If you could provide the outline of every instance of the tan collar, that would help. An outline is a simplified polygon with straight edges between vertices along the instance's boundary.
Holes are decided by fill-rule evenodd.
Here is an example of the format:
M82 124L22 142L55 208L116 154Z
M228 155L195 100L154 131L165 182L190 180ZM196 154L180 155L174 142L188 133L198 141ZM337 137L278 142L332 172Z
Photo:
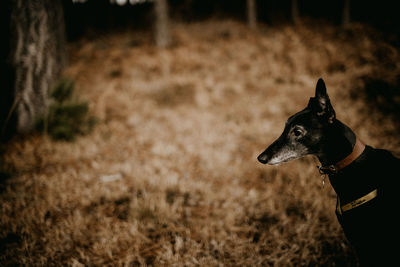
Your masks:
M335 164L331 165L327 167L318 167L320 173L323 174L334 174L349 165L360 156L363 152L365 148L365 144L360 140L356 137L356 142L353 149L352 153L351 153L343 159Z

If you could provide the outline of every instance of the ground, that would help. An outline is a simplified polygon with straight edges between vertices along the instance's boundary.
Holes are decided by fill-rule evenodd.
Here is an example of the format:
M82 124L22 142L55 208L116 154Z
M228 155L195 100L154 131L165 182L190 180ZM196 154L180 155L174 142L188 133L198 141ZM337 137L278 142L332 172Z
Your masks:
M317 78L324 78L338 118L351 127L363 141L370 145L399 150L400 144L394 134L395 126L392 120L371 109L360 93L354 92L363 88L364 77L377 77L391 83L399 69L399 54L392 45L383 41L378 33L364 25L355 24L345 29L317 21L309 21L295 27L290 25L271 27L260 25L259 31L251 31L243 23L227 20L211 20L190 24L173 23L173 44L169 49L158 50L153 44L150 33L126 30L92 38L85 38L69 44L69 66L63 75L75 80L78 95L90 102L90 111L99 121L91 133L72 142L58 142L37 134L13 139L3 147L4 168L12 175L0 184L0 265L145 266L352 266L358 263L334 215L336 197L327 180L324 187L316 168L317 160L309 156L280 166L264 166L255 158L279 135L288 117L306 106L315 89Z

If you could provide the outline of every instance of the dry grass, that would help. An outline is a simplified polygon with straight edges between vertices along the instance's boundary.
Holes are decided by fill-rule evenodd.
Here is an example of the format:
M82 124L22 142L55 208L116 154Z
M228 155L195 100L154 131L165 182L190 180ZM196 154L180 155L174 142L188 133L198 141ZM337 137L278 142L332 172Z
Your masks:
M313 94L317 78L324 77L339 118L353 128L363 140L370 144L393 149L399 148L399 142L387 132L393 132L394 126L390 120L381 120L377 128L374 114L364 113L366 106L362 99L350 99L349 93L363 75L374 75L390 80L399 69L399 56L396 49L378 39L374 32L358 24L345 31L328 25L270 28L251 33L244 25L231 21L210 21L188 25L174 24L174 47L161 51L152 46L149 35L129 32L113 34L93 40L83 40L70 45L70 66L64 74L74 78L82 96L89 100L91 110L101 121L91 134L72 143L54 142L43 136L33 136L12 140L4 149L4 164L14 175L0 186L0 264L95 266L169 265L174 266L349 266L357 264L334 216L335 196L328 184L323 189L313 158L305 158L279 167L263 166L256 161L256 156L279 135L287 116L304 107ZM383 66L382 53L391 64Z

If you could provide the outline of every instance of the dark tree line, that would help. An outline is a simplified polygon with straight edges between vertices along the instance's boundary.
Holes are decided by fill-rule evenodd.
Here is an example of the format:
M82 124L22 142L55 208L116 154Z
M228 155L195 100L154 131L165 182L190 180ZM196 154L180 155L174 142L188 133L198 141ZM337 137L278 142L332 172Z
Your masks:
M222 17L234 17L247 22L250 28L256 29L258 23L272 24L285 22L298 24L303 16L308 16L327 19L338 24L348 25L352 20L369 22L385 30L399 33L400 21L394 1L384 0L380 2L369 0L345 0L337 1L299 0L169 0L142 1L135 5L118 6L107 0L89 0L84 3L73 4L71 0L5 0L1 13L3 36L7 36L6 49L2 50L1 55L4 80L0 106L1 138L12 132L25 132L31 129L37 117L47 113L49 91L57 80L66 62L65 47L66 38L78 38L86 33L87 28L104 31L121 27L146 27L154 30L155 42L160 47L166 47L170 44L169 23L170 19L189 22L213 16Z

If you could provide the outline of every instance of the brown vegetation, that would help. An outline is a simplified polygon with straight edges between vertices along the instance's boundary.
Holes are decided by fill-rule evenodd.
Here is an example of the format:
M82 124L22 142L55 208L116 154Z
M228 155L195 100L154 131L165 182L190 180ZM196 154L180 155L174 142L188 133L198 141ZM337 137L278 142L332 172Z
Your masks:
M312 95L318 78L324 77L339 119L352 127L362 140L372 145L393 149L399 148L399 141L393 134L395 125L392 121L368 110L363 98L350 94L352 88L363 88L362 77L372 77L392 81L399 69L399 52L375 32L362 25L355 25L345 30L315 21L294 27L286 26L249 31L244 25L231 21L209 21L185 25L173 25L173 44L169 49L159 50L151 44L151 36L146 33L123 32L70 44L70 66L64 74L74 79L81 95L90 102L90 109L100 121L91 134L77 139L74 143L55 142L44 136L33 136L12 140L4 149L4 170L11 173L11 177L0 184L0 264L96 266L134 266L138 265L207 266L343 266L355 264L354 254L346 241L334 215L335 195L329 185L323 186L315 167L316 161L310 157L277 167L263 166L256 161L256 156L279 135L287 117L305 106Z

